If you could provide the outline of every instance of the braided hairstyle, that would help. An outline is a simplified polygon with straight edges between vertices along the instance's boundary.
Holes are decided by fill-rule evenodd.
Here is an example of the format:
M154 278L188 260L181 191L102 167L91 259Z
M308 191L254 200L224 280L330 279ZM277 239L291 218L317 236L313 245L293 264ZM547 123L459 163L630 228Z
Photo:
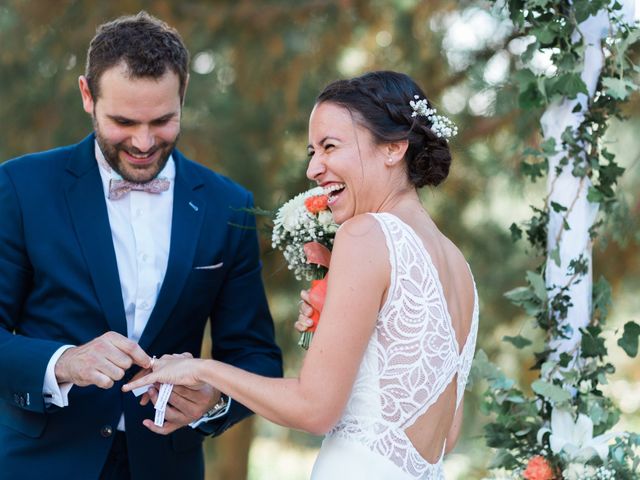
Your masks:
M408 140L408 148L405 154L409 182L417 188L427 185L438 186L448 175L451 162L451 157L447 140L436 135L431 128L431 123L426 117L418 116L412 117L413 110L409 103L417 95L421 98L426 98L424 92L408 75L391 71L374 71L351 79L334 81L325 88L316 99L317 104L328 102L344 107L352 113L357 121L370 131L376 141L380 144L404 140Z

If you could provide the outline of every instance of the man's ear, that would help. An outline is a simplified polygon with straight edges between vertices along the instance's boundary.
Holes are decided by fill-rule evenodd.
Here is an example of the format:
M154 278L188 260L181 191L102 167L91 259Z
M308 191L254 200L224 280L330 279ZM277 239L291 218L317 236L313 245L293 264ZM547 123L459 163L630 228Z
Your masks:
M387 152L387 157L392 160L394 164L399 162L403 159L406 152L408 148L408 140L402 140L394 142L386 144Z
M81 95L84 110L91 115L93 114L94 110L95 103L88 84L87 78L83 75L81 75L78 80L80 93Z
M185 79L184 90L182 93L181 106L184 106L184 102L186 97L186 93L188 88L190 77L190 76L188 73Z

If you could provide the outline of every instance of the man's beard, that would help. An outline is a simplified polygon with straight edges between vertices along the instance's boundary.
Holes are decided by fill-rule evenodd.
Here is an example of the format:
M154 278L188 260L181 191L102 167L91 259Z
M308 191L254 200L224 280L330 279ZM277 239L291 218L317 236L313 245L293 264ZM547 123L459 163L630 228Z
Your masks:
M126 146L123 142L115 144L110 143L102 135L98 123L94 120L94 128L96 139L101 150L108 165L125 180L136 183L146 183L156 178L165 166L178 140L179 134L173 142L163 142L156 145L146 152L142 152L136 148ZM148 154L150 156L160 150L160 155L157 162L154 164L152 169L148 170L149 167L137 169L134 165L128 164L120 160L119 155L121 151L136 155ZM130 171L125 171L128 166Z

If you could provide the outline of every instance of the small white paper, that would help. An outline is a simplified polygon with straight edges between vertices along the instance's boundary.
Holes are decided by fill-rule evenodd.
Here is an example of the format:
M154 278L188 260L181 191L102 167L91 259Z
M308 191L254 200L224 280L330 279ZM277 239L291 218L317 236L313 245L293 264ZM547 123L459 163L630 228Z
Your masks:
M158 395L158 398L155 405L155 410L166 410L166 405L167 405L173 388L173 384L161 384Z
M153 385L149 384L132 390L132 392L137 398L148 391L148 389Z
M156 410L155 413L154 424L157 426L162 427L164 423L165 411L166 410Z
M173 384L161 384L158 395L158 398L154 407L156 411L155 414L154 424L161 427L163 427L166 408L173 388Z

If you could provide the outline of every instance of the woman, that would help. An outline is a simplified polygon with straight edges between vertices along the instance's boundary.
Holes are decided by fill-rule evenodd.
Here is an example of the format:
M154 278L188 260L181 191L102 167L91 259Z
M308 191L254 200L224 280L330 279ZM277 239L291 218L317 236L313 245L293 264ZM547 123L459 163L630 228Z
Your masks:
M274 423L318 434L327 434L312 473L312 479L443 479L442 456L455 446L462 420L462 398L473 355L478 321L478 307L472 275L461 253L438 229L420 203L417 188L441 183L448 174L451 159L446 139L456 132L448 120L429 108L423 91L406 75L393 72L372 72L356 78L331 83L319 96L310 117L307 176L325 188L334 218L341 226L336 235L330 266L331 274L320 322L298 378L275 379L258 376L213 360L162 358L155 363L152 373L124 387L125 391L154 382L192 385L208 383ZM303 329L304 315L297 326Z

